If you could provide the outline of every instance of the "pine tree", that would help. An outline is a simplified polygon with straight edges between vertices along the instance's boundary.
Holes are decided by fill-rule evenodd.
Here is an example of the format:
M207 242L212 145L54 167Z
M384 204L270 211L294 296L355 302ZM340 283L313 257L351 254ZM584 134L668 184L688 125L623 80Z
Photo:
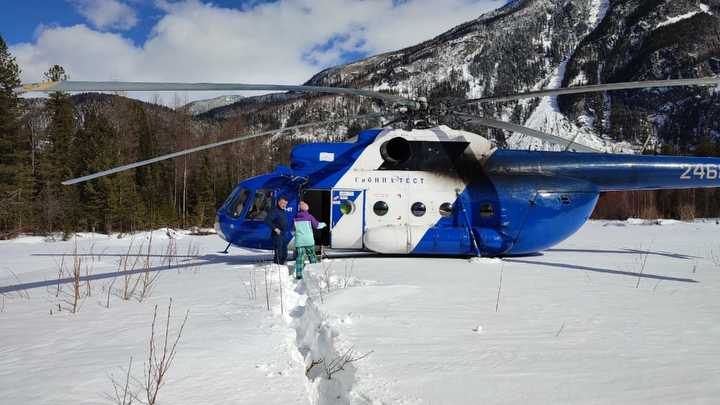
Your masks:
M47 139L49 143L49 147L42 151L41 162L41 186L42 200L45 216L45 227L47 231L53 231L60 227L66 236L76 229L78 213L78 193L76 187L60 185L62 181L71 178L73 174L72 146L75 129L75 123L72 100L67 94L59 92L49 94L48 109L51 116L51 121L48 128ZM58 65L53 65L45 75L46 79L56 81L68 79L64 69Z
M156 164L139 167L135 172L135 181L137 185L137 191L142 195L144 219L143 223L147 226L154 227L160 225L164 220L161 207L163 202L162 198L161 171L163 166ZM157 138L150 125L149 119L142 105L135 103L132 108L132 113L134 121L136 125L137 143L137 153L136 160L144 160L156 157L159 153L159 148Z
M14 57L10 54L4 39L0 35L0 208L0 236L9 231L15 231L29 226L28 219L31 215L29 208L32 200L32 187L31 170L29 160L31 145L27 141L21 128L19 118L19 101L13 89L20 85L19 75L20 71Z
M215 204L215 196L213 186L213 181L211 171L210 158L206 152L201 158L201 163L194 186L196 197L194 208L194 221L197 226L209 226L214 218L216 209Z
M133 176L129 173L119 173L119 174L103 177L84 182L76 186L79 194L79 201L81 209L80 224L89 230L110 233L117 230L126 231L137 229L140 225L143 208L142 202L138 195ZM74 159L77 163L75 176L82 176L101 171L118 165L122 158L127 155L127 151L122 150L117 132L106 117L90 113L85 116L85 125L76 135L73 148L76 155Z

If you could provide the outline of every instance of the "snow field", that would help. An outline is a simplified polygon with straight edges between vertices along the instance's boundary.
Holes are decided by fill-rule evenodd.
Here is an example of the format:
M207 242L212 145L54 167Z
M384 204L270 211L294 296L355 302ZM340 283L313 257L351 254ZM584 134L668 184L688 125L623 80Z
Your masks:
M134 357L131 375L142 380L154 305L158 306L158 332L162 332L169 298L173 298L170 337L174 336L187 310L188 320L178 345L176 359L167 374L166 384L160 389L158 403L187 404L247 403L277 404L306 403L304 371L292 359L286 341L290 332L281 320L266 308L263 279L264 268L254 266L253 261L262 259L256 254L235 249L236 255L219 255L214 253L224 248L224 242L215 236L177 235L177 255L198 251L199 259L181 258L169 268L160 257L152 257L151 271L159 276L149 297L140 302L134 297L127 301L120 299L116 291L122 284L122 278L116 278L109 308L105 308L108 288L113 278L91 280L92 296L85 298L77 314L70 313L62 296L55 298L57 268L61 254L74 251L73 241L46 243L36 238L24 238L0 243L0 287L38 281L48 285L25 290L30 299L23 298L18 292L0 288L5 298L0 324L0 403L65 404L113 403L106 398L113 390L110 376L123 381L130 357ZM86 235L78 240L78 252L88 253L92 246L97 255L91 273L96 276L115 275L120 257L126 254L131 237L119 239L98 235ZM152 255L162 256L171 240L162 232L154 232ZM257 298L252 300L244 286L254 271L257 282ZM279 284L270 282L270 295L273 305L279 294ZM135 247L149 235L133 235Z
M350 393L341 403L417 404L422 403L716 403L720 390L720 269L712 258L720 253L716 222L698 223L655 222L662 226L632 221L628 222L589 222L577 235L555 249L530 257L495 259L363 258L334 261L336 278L343 279L341 263L354 260L353 277L373 283L355 283L346 288L334 288L320 300L316 285L324 279L322 265L312 265L306 277L313 325L321 325L326 341L306 345L312 348L335 346L335 354L350 346L358 353L372 353L353 365Z
M131 241L150 241L147 233L119 239L90 234L78 239L78 253L93 252L92 291L75 315L68 312L68 303L55 295L59 255L75 250L74 241L49 243L35 237L0 242L0 291L4 298L0 319L0 403L109 403L110 377L121 379L132 355L132 374L142 378L154 305L158 306L158 323L163 323L168 301L172 296L171 338L189 309L189 317L165 386L160 390L159 403L345 404L498 403L715 403L720 393L720 250L717 222L631 221L591 221L573 238L541 255L501 259L473 259L358 256L334 259L306 267L304 280L295 282L284 267L255 263L267 259L267 253L233 249L230 255L215 254L225 246L219 238L154 232L150 271L159 276L151 294L139 303L137 297L124 301L114 291L106 308L106 292ZM162 256L173 242L178 259L169 266Z

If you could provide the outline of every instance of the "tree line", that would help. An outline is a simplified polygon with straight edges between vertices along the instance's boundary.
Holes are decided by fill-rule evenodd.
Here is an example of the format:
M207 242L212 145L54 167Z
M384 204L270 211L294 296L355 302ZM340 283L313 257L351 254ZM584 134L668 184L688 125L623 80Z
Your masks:
M287 160L288 145L283 141L252 140L225 148L178 158L69 186L61 185L62 181L202 144L227 139L250 127L242 116L213 125L195 120L186 112L113 95L87 94L72 96L61 92L51 93L45 100L19 98L12 89L20 85L20 69L0 36L0 238L11 237L20 233L47 234L61 232L67 236L79 231L126 232L165 226L175 227L212 226L217 208L240 180L271 170L273 161ZM62 66L54 65L45 74L46 80L65 80L68 76Z

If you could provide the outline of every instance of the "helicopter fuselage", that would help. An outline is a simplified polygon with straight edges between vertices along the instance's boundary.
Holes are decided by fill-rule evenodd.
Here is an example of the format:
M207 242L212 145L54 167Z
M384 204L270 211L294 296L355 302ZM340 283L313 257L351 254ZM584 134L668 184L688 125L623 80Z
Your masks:
M270 230L263 220L280 195L288 199L287 214L292 219L301 199L309 202L311 214L330 225L315 236L318 243L339 249L395 254L508 256L534 253L551 247L571 236L588 220L602 191L677 188L717 187L720 159L655 156L504 150L494 148L490 142L478 135L443 127L422 130L375 129L361 132L352 143L318 143L298 145L292 151L290 168L279 167L272 173L255 177L241 182L218 211L216 229L222 238L238 247L271 249Z

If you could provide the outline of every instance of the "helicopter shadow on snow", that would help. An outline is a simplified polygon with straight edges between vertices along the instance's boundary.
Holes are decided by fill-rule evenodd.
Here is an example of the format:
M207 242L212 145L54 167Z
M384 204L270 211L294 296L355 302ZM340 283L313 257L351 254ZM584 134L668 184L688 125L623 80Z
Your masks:
M147 272L161 272L171 270L177 271L187 269L200 270L205 266L222 264L234 266L262 265L272 262L273 255L267 251L257 250L249 254L237 255L218 253L211 253L198 256L180 255L145 254L109 253L77 254L77 257L114 257L119 259L126 258L144 258L148 257L157 259L173 258L183 260L172 264L157 265L146 268L81 275L79 279L83 282L100 280L139 274ZM8 293L38 288L56 286L60 284L67 284L75 282L74 277L67 277L21 283L12 285L0 286L0 294ZM373 256L368 254L348 253L340 253L329 256L331 258L362 257ZM75 256L75 254L63 254L38 253L30 255L37 257L52 257Z
M270 253L258 250L252 254L234 255L230 254L214 253L194 257L185 255L171 256L183 260L174 264L152 266L147 268L91 274L80 277L80 281L93 281L138 274L149 272L159 272L171 270L193 269L198 270L205 266L222 264L238 266L259 265L271 262L273 257ZM541 253L530 255L503 258L504 262L529 264L571 270L585 271L658 280L691 283L698 283L698 281L690 278L673 277L649 273L642 273L573 264L532 259L543 257ZM435 255L421 256L383 255L368 253L346 252L340 252L327 255L331 259L351 259L396 258L417 258L458 259L458 256L439 256ZM21 283L12 285L0 286L0 294L71 283L75 281L73 277ZM628 249L618 251L604 250L552 249L551 252L589 252L602 253L653 254L681 259L690 259L694 256L689 256L664 252L653 252ZM102 253L100 254L81 254L77 256L113 257L124 258L128 254L114 254ZM38 253L31 256L62 256L68 254L58 254ZM166 258L170 256L154 254L149 256L153 258ZM128 256L148 257L148 255L132 255Z
M618 249L620 250L602 249L566 249L554 248L546 250L549 252L572 253L587 253L610 254L631 254L660 256L677 259L683 259L687 260L696 259L701 259L701 257L677 253L672 252L644 250L628 248Z
M627 271L605 268L585 266L580 264L541 260L530 260L530 258L545 256L541 253L536 253L531 255L510 257L504 258L504 262L527 264L570 270L587 271L615 275L666 281L670 281L690 283L700 283L697 280L690 278L668 276L643 272ZM621 250L593 249L548 249L547 252L570 253L595 253L607 255L608 254L624 254L647 255L654 255L676 259L685 260L697 259L699 257L694 256L668 252L657 252L646 250L642 250L625 248Z

